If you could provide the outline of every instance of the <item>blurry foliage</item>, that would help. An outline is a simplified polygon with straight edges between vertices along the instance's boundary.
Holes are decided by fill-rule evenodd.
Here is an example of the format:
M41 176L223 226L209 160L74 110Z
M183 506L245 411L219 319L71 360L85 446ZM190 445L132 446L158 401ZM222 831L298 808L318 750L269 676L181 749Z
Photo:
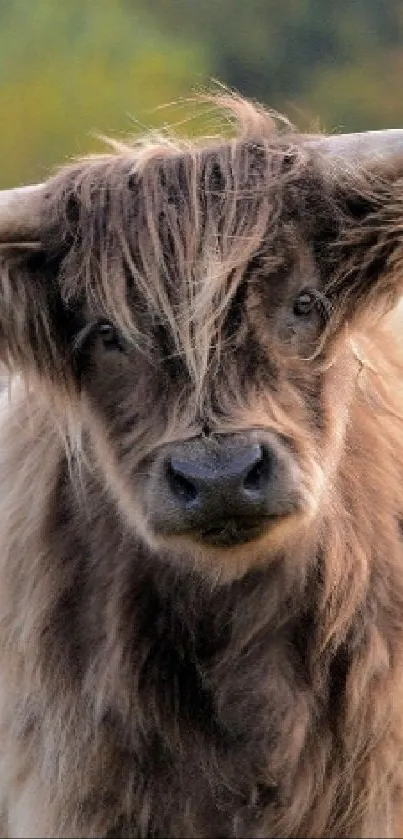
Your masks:
M398 69L403 60L403 0L246 0L148 0L148 8L170 32L180 30L196 42L209 44L212 73L241 92L265 102L280 110L300 125L319 118L327 129L361 130L403 123L403 100L399 91L400 80ZM127 7L134 5L127 0Z
M45 177L50 167L68 157L100 147L94 132L125 135L169 122L185 123L178 129L190 133L212 126L207 118L186 122L196 108L186 102L175 110L158 109L159 105L190 96L193 90L207 85L213 77L284 112L303 128L318 122L327 129L356 130L403 125L403 99L400 92L403 63L403 0L243 0L0 0L0 150L1 154L0 183L2 187Z
M139 4L129 8L117 0L0 0L0 112L1 116L0 147L2 164L0 174L2 187L26 180L44 178L50 166L70 156L100 147L91 133L126 134L145 129L136 119L144 119L148 126L161 124L165 116L155 110L160 104L189 93L189 76L198 73L205 79L206 68L202 48L168 34L163 35Z

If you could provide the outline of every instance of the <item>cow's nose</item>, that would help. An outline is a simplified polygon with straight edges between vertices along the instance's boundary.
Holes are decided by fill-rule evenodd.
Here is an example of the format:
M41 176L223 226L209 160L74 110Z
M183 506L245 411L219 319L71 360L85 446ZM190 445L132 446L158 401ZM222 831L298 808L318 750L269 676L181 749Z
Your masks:
M197 510L200 516L221 513L228 515L251 515L261 509L267 499L272 463L272 454L267 446L255 443L238 448L227 450L223 449L210 458L198 458L173 455L167 461L167 479L170 491L177 504L185 510Z
M149 520L156 533L167 536L186 535L204 544L226 546L247 542L258 537L279 518L293 513L300 502L300 473L296 458L290 446L275 432L250 431L240 434L216 435L209 438L194 438L166 446L157 460L150 484Z

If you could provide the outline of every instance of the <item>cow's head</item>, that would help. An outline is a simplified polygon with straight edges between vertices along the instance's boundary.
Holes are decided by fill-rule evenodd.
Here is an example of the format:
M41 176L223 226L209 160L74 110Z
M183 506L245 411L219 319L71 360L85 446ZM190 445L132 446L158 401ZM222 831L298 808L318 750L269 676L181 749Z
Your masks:
M183 145L171 141L141 145L74 164L40 187L4 193L0 207L1 229L0 350L9 367L48 385L79 412L87 462L102 474L125 520L152 549L228 576L277 555L290 540L302 543L326 502L342 451L351 400L361 362L354 338L370 313L388 311L400 295L402 208L403 131L325 138L276 131L269 117L245 103L235 102L242 127L236 139Z

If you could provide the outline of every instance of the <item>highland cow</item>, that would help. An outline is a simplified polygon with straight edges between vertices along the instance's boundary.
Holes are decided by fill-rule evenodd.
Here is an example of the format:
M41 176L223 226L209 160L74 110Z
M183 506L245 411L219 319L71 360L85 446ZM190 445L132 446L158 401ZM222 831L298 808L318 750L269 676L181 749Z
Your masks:
M235 114L238 127L233 137L189 142L155 137L68 165L42 185L3 193L0 200L0 349L4 370L0 441L0 776L4 835L11 837L391 837L399 835L403 772L403 348L395 309L403 289L403 131L327 137L299 134L258 107L230 96L223 104Z

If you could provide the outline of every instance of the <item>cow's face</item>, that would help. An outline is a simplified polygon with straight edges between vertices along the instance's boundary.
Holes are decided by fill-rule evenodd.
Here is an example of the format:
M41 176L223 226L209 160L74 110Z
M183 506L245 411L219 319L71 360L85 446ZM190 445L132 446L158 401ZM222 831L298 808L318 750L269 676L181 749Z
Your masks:
M251 556L251 542L257 550L278 547L286 536L305 526L316 513L324 485L324 449L328 444L330 398L320 364L311 359L313 336L321 334L322 314L314 307L308 312L312 292L291 290L275 305L257 277L246 278L242 301L237 299L219 337L223 345L217 358L212 355L200 395L184 358L176 355L162 326L152 330L152 348L146 353L124 339L110 323L100 322L86 337L80 369L83 396L87 410L87 424L95 444L99 460L118 501L133 527L152 545L165 546L174 551L220 552ZM340 391L335 395L340 409Z
M133 230L126 229L129 320L136 331L126 335L115 316L106 318L102 307L84 315L84 326L76 339L76 355L88 425L101 467L128 522L152 548L166 548L170 556L185 558L231 574L276 555L290 539L301 541L316 517L326 491L329 469L334 468L336 447L340 448L354 363L349 347L336 344L327 352L321 347L331 314L331 302L324 290L325 273L330 269L324 255L338 219L330 219L318 173L308 184L304 176L277 173L277 187L263 167L262 151L249 146L238 151L243 180L231 195L228 149L202 161L196 169L186 168L182 160L160 163L139 175L134 188L136 207ZM121 282L120 266L106 269Z
M394 180L358 177L352 184L349 169L338 172L294 137L288 141L271 137L257 141L242 140L180 152L167 147L86 162L60 175L49 187L38 252L28 257L14 254L3 265L3 290L17 289L28 315L9 322L9 333L0 336L18 367L34 366L44 378L74 380L86 431L82 439L91 441L87 459L94 456L125 521L152 549L225 577L241 573L249 566L278 556L291 541L301 547L328 502L328 492L342 452L351 401L360 364L351 342L351 331L369 305L387 300L396 284L393 236L379 235L383 223L392 235Z

